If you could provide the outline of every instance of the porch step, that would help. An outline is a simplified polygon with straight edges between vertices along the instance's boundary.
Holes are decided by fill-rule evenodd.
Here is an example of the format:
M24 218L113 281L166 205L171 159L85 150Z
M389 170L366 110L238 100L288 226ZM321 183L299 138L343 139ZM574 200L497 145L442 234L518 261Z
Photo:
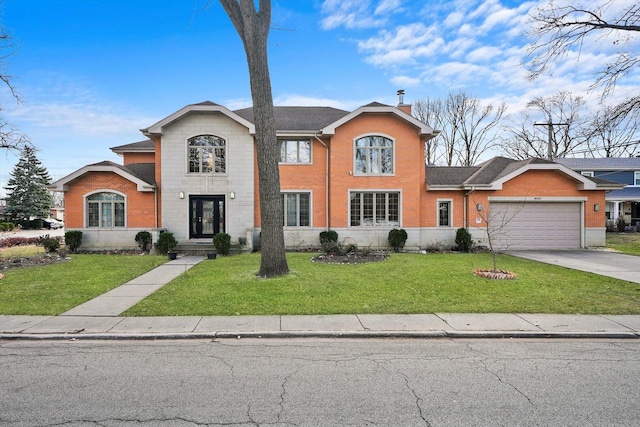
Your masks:
M179 242L175 249L179 254L184 255L205 255L208 253L216 252L215 247L212 242L202 242L182 241L184 242ZM232 244L230 250L230 254L238 254L246 252L246 248L241 247L240 245L236 245Z

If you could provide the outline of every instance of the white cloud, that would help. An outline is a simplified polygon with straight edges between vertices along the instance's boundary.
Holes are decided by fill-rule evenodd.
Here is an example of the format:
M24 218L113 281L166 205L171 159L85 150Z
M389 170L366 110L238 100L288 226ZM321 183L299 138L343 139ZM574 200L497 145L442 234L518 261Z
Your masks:
M321 25L322 29L329 30L343 26L349 29L358 29L380 27L386 22L386 18L375 17L371 9L371 2L368 0L325 0L321 7L321 11L324 17L321 21Z
M496 47L492 46L484 46L470 52L467 56L467 60L471 62L485 62L490 61L497 56L502 55L502 50Z
M391 82L395 85L401 87L415 87L420 85L421 81L419 78L417 78L406 76L396 76L391 78Z
M391 13L398 13L404 10L401 6L402 6L402 0L381 0L376 8L374 13L377 15L381 15Z

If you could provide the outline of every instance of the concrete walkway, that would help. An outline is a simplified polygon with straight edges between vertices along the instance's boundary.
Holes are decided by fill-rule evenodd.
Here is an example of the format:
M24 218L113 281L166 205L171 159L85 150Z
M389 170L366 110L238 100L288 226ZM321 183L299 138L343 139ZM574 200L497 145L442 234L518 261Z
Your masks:
M209 316L163 317L123 317L119 315L201 261L205 257L187 256L167 263L127 283L58 316L14 316L0 315L0 339L166 339L189 338L244 338L339 337L362 338L404 337L419 338L482 338L487 337L534 338L640 338L640 315L488 314L463 314L451 313L396 315L355 314L345 315L277 316ZM540 261L640 283L639 258L604 252L582 251L559 252L521 252L511 254Z

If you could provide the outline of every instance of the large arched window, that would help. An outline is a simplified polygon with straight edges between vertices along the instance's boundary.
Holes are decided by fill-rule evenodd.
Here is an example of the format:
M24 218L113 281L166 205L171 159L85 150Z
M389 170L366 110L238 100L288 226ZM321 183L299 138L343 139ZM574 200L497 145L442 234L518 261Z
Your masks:
M87 227L111 228L114 227L125 227L125 197L119 194L107 192L102 192L90 195L86 199Z
M390 175L394 173L394 141L383 136L373 135L360 138L355 141L355 174L378 175Z
M188 139L188 173L226 173L226 141L222 138L212 135L200 135Z

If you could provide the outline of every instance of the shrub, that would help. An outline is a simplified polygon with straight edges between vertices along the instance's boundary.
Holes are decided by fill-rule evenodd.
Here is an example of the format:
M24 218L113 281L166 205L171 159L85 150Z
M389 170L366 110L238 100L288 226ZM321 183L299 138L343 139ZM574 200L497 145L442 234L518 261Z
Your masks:
M330 230L326 230L328 231L323 231L319 233L320 244L323 245L328 242L337 242L338 240L338 234L336 231Z
M624 232L626 227L626 223L623 217L618 217L616 221L616 228L618 232Z
M222 232L214 235L213 239L213 243L215 247L217 252L221 255L228 255L230 251L231 245L230 240L231 242L231 236L227 233Z
M404 246L408 237L407 232L403 229L399 229L393 228L395 229L390 230L388 236L388 241L389 245L393 248L394 252L399 252Z
M159 254L163 254L165 255L176 247L178 242L175 238L173 233L169 232L164 232L159 235L158 240L156 244L156 249Z
M456 233L455 242L459 251L464 252L470 252L473 244L473 241L470 234L467 229L462 227L457 230Z
M357 244L353 243L345 244L338 242L331 241L327 241L322 245L322 249L324 253L328 255L339 256L344 256L350 253L356 253L358 249Z
M150 232L146 231L141 231L136 234L135 239L137 243L139 248L144 252L148 252L150 250L152 243L152 236Z
M44 221L41 219L33 219L28 222L28 226L27 228L35 230L39 230L43 228L44 224Z
M55 238L50 237L50 235L39 236L37 245L43 246L46 252L51 253L57 252L60 247L60 242Z
M4 232L5 231L13 231L15 228L15 224L11 222L3 222L1 223L0 224L0 231Z
M247 242L247 238L245 237L239 237L238 240L239 245L243 247L246 246Z
M82 232L78 230L72 230L70 231L66 231L64 236L66 245L69 250L74 254L80 246L82 242Z

